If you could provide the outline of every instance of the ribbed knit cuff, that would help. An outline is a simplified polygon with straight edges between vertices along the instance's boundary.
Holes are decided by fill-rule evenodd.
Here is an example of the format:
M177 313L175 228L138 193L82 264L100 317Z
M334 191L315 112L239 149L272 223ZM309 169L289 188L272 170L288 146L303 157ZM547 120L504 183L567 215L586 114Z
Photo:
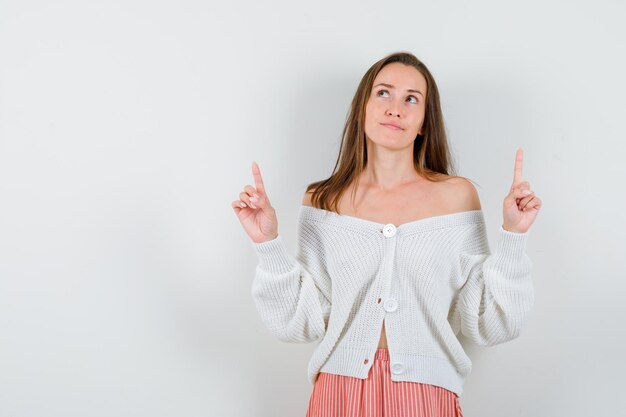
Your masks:
M504 258L514 260L518 260L522 258L526 251L526 247L529 235L529 231L522 233L507 231L500 224L499 231L499 239L494 253L498 254Z
M291 256L285 245L281 235L279 234L275 239L259 243L251 242L257 254L259 261L259 265L262 269L271 273L275 273L279 274L288 272L294 268L296 264L296 260Z

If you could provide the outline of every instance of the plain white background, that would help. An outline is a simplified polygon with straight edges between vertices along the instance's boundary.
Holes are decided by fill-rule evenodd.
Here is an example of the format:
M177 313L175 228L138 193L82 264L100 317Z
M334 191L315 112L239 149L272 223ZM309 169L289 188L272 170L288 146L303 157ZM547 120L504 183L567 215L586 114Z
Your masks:
M536 305L521 338L493 348L479 348L463 340L474 366L460 401L466 416L565 416L614 415L621 410L626 364L623 354L626 338L620 318L626 314L624 151L626 107L624 3L617 1L435 2L413 1L268 2L128 1L0 1L0 417L55 416L304 416L312 387L306 378L306 365L315 345L284 344L270 336L258 317L249 291L257 258L230 205L246 184L252 184L251 161L259 163L286 242L294 253L297 212L307 183L328 177L335 163L342 127L359 80L372 63L393 51L408 50L424 60L439 84L446 126L459 173L477 182L492 249L502 217L502 201L512 180L515 149L524 148L524 177L545 203L529 235L528 252L535 266Z

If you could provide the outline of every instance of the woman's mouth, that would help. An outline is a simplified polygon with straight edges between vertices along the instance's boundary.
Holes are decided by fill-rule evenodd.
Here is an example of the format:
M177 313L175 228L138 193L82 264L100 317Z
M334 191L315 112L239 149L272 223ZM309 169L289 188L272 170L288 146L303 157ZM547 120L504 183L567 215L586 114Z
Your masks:
M393 124L387 124L383 123L382 125L392 130L403 130L403 129Z

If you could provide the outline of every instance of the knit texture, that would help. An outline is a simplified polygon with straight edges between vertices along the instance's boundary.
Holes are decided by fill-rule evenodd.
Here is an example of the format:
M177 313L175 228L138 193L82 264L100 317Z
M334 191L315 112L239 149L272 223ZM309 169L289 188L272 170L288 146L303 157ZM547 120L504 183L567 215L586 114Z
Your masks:
M461 395L464 381L471 372L472 364L457 337L459 331L479 346L494 346L518 337L534 303L531 261L525 251L529 233L508 232L499 226L499 238L494 253L490 252L482 210L472 210L425 218L398 225L379 223L318 208L302 205L299 212L296 257L290 255L280 234L273 240L252 244L259 259L250 291L258 313L270 332L282 342L307 343L321 339L310 360L307 373L309 381L314 384L318 371L365 379L374 361L384 320L393 381L410 381L437 385Z

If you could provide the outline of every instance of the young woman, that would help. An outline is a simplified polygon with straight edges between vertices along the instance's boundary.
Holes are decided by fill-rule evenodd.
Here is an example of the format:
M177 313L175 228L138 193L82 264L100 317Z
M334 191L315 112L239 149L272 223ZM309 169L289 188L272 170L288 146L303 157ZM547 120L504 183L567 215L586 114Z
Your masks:
M513 182L503 204L503 220L496 249L492 255L487 240L485 223L476 189L466 178L449 174L451 163L436 83L426 66L411 53L399 52L379 60L365 73L354 97L344 131L337 164L330 178L309 185L300 208L297 257L291 257L285 246L257 164L251 165L256 186L247 185L232 205L259 258L251 293L263 321L274 335L285 342L304 343L322 339L309 362L308 375L313 387L306 417L393 416L463 416L459 401L464 381L471 371L471 363L456 336L460 332L480 346L491 346L517 338L534 302L530 260L525 250L529 230L542 204L522 176L522 150L518 149L515 160Z

